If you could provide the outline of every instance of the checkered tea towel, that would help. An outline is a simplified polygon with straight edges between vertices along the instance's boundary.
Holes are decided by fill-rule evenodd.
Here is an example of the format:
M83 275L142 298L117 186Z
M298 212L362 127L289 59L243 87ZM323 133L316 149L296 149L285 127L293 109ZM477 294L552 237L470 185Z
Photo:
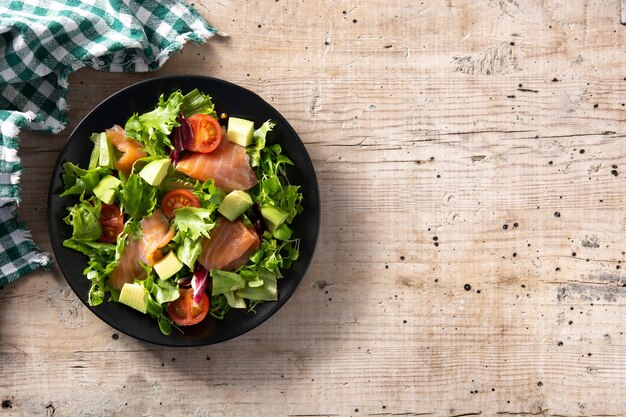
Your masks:
M29 229L17 219L17 206L20 200L19 181L22 167L18 153L18 134L21 127L57 133L66 125L68 109L65 97L68 90L68 77L71 72L83 67L90 67L101 71L122 72L153 71L159 69L172 53L179 50L189 40L200 43L217 33L195 10L179 0L0 0L0 285L4 285L27 273L42 267L50 268L51 260L48 254L40 252L31 239Z

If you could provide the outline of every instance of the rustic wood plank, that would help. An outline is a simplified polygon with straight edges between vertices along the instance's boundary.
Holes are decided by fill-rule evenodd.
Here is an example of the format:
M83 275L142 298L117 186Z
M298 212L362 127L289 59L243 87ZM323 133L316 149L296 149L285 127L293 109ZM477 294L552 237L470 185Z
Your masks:
M57 269L28 276L0 291L1 414L10 415L195 415L286 415L581 416L625 414L626 361L624 357L626 229L624 206L626 153L622 145L626 132L625 30L618 21L619 1L540 2L451 0L419 3L405 0L317 2L195 1L197 10L231 36L202 46L190 45L168 62L158 75L186 73L214 75L253 89L283 113L303 139L316 167L322 195L323 216L320 242L312 267L291 300L273 318L245 336L217 346L181 350L151 346L117 334L82 306ZM36 241L49 251L44 200L52 167L68 133L97 103L122 87L157 74L107 74L82 69L70 77L71 122L63 133L53 136L24 132L21 152L24 162L22 218L31 227Z

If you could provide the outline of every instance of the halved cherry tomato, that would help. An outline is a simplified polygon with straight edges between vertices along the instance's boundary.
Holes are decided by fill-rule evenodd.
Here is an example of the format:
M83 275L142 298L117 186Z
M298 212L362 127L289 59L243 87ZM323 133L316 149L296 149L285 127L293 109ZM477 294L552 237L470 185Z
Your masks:
M188 150L202 153L210 153L218 147L222 138L222 131L219 122L211 116L204 114L196 114L189 117L188 121L193 133L193 140L187 147Z
M166 193L163 198L161 204L161 209L165 215L167 217L171 219L175 216L174 210L185 207L201 207L201 204L198 198L191 192L185 189L175 189Z
M206 316L209 310L209 299L206 293L203 294L199 304L195 305L193 297L193 289L179 288L180 297L178 299L170 303L167 310L169 316L178 326L187 326L196 324L202 321Z
M100 217L101 235L98 240L105 243L116 243L117 237L123 230L123 216L119 207L116 204L110 205L102 203Z

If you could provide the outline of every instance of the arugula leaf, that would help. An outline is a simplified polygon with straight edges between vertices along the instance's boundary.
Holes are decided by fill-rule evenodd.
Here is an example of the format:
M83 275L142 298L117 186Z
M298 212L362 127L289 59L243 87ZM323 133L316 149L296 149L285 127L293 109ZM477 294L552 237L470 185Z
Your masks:
M281 154L282 150L279 144L268 147L264 148L260 151L261 155L260 165L257 169L257 174L260 178L260 182L254 189L255 202L262 206L274 206L279 207L287 213L286 223L290 223L296 215L302 212L302 195L299 186L290 185L288 181L285 169L285 165L293 165L293 161ZM281 239L289 239L289 237L285 238L281 237Z
M224 294L219 295L211 297L209 314L213 317L220 320L224 318L227 312L229 311L230 307L226 298Z
M290 267L293 261L297 260L299 255L299 239L290 240L281 242L274 238L269 232L265 232L258 252L262 252L262 257L257 254L253 254L253 258L260 258L257 263L258 267L271 272L278 278L282 278L282 274L281 269Z
M261 154L261 150L265 148L266 144L266 136L269 131L273 130L276 124L269 120L264 122L262 126L253 132L253 144L247 147L247 152L250 157L250 166L254 168L260 165Z
M280 197L280 207L287 211L288 215L286 222L289 223L294 219L296 215L300 214L303 210L301 203L303 198L302 193L299 192L300 187L292 185L282 186L282 193Z
M65 223L73 226L72 239L79 241L95 241L101 236L101 228L99 220L100 216L101 205L100 201L94 198L90 200L84 200L81 196L81 200L75 205L68 209L69 213L67 217L64 218Z
M174 127L179 125L177 119L183 99L183 97L180 91L176 91L169 96L165 101L162 94L155 109L149 112L140 115L135 114L129 118L125 125L125 130L127 135L135 139L144 145L144 149L152 156L168 156L170 151L173 147L169 138L170 133Z
M251 269L242 269L239 274L246 282L248 286L253 288L262 286L264 282L261 276L257 270Z
M215 107L210 96L202 93L198 89L194 89L182 98L182 102L179 110L187 117L200 113L203 114L208 114L214 117L216 117Z
M209 237L209 232L215 225L215 221L213 218L213 210L204 208L188 207L184 207L175 210L175 216L173 222L173 224L176 229L180 233L194 241L198 239L200 236Z
M172 320L165 314L163 312L157 319L160 331L166 336L170 335L173 324Z
M122 205L122 210L135 220L140 220L144 217L151 214L155 209L157 202L156 196L157 188L150 185L146 182L137 174L131 174L127 180L123 179L121 188L119 194Z
M85 193L92 193L94 188L104 176L110 173L110 169L106 167L101 167L85 170L70 162L65 162L63 165L64 173L62 177L65 191L59 195L62 197L75 194L79 195Z
M216 210L219 206L223 200L227 193L223 190L217 187L211 178L203 183L197 180L193 187L193 194L200 200L202 207L206 208L212 211Z

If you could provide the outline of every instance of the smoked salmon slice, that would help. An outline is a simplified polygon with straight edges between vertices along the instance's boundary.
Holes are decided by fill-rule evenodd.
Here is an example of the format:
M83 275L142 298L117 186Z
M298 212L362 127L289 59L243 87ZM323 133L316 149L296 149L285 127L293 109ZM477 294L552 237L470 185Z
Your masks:
M235 144L227 140L222 140L220 146L214 151L210 153L197 153L193 152L183 156L176 166L177 170L193 178L204 182L212 178L216 186L229 192L236 190L247 190L256 185L258 181L254 172L250 166L248 157L245 147Z
M209 238L202 238L201 243L202 247L202 251L197 261L208 270L214 269L229 270L240 268L258 248L260 243L260 239L254 231L249 229L239 220L231 222L221 216L212 230Z
M111 142L123 155L115 164L116 169L123 172L128 177L131 172L133 164L136 160L147 156L147 153L142 150L143 148L139 142L131 138L127 137L124 129L118 125L115 125L111 128L106 130L107 136Z
M140 240L136 240L130 237L128 242L123 251L116 267L108 280L108 284L112 287L119 290L123 287L124 283L132 283L135 279L140 280L146 278L146 273L140 264L140 261L149 265L153 266L162 256L158 249L164 246L171 241L175 233L174 228L170 227L168 219L164 216L160 210L156 210L150 217L143 218L140 223L142 231L142 236Z

